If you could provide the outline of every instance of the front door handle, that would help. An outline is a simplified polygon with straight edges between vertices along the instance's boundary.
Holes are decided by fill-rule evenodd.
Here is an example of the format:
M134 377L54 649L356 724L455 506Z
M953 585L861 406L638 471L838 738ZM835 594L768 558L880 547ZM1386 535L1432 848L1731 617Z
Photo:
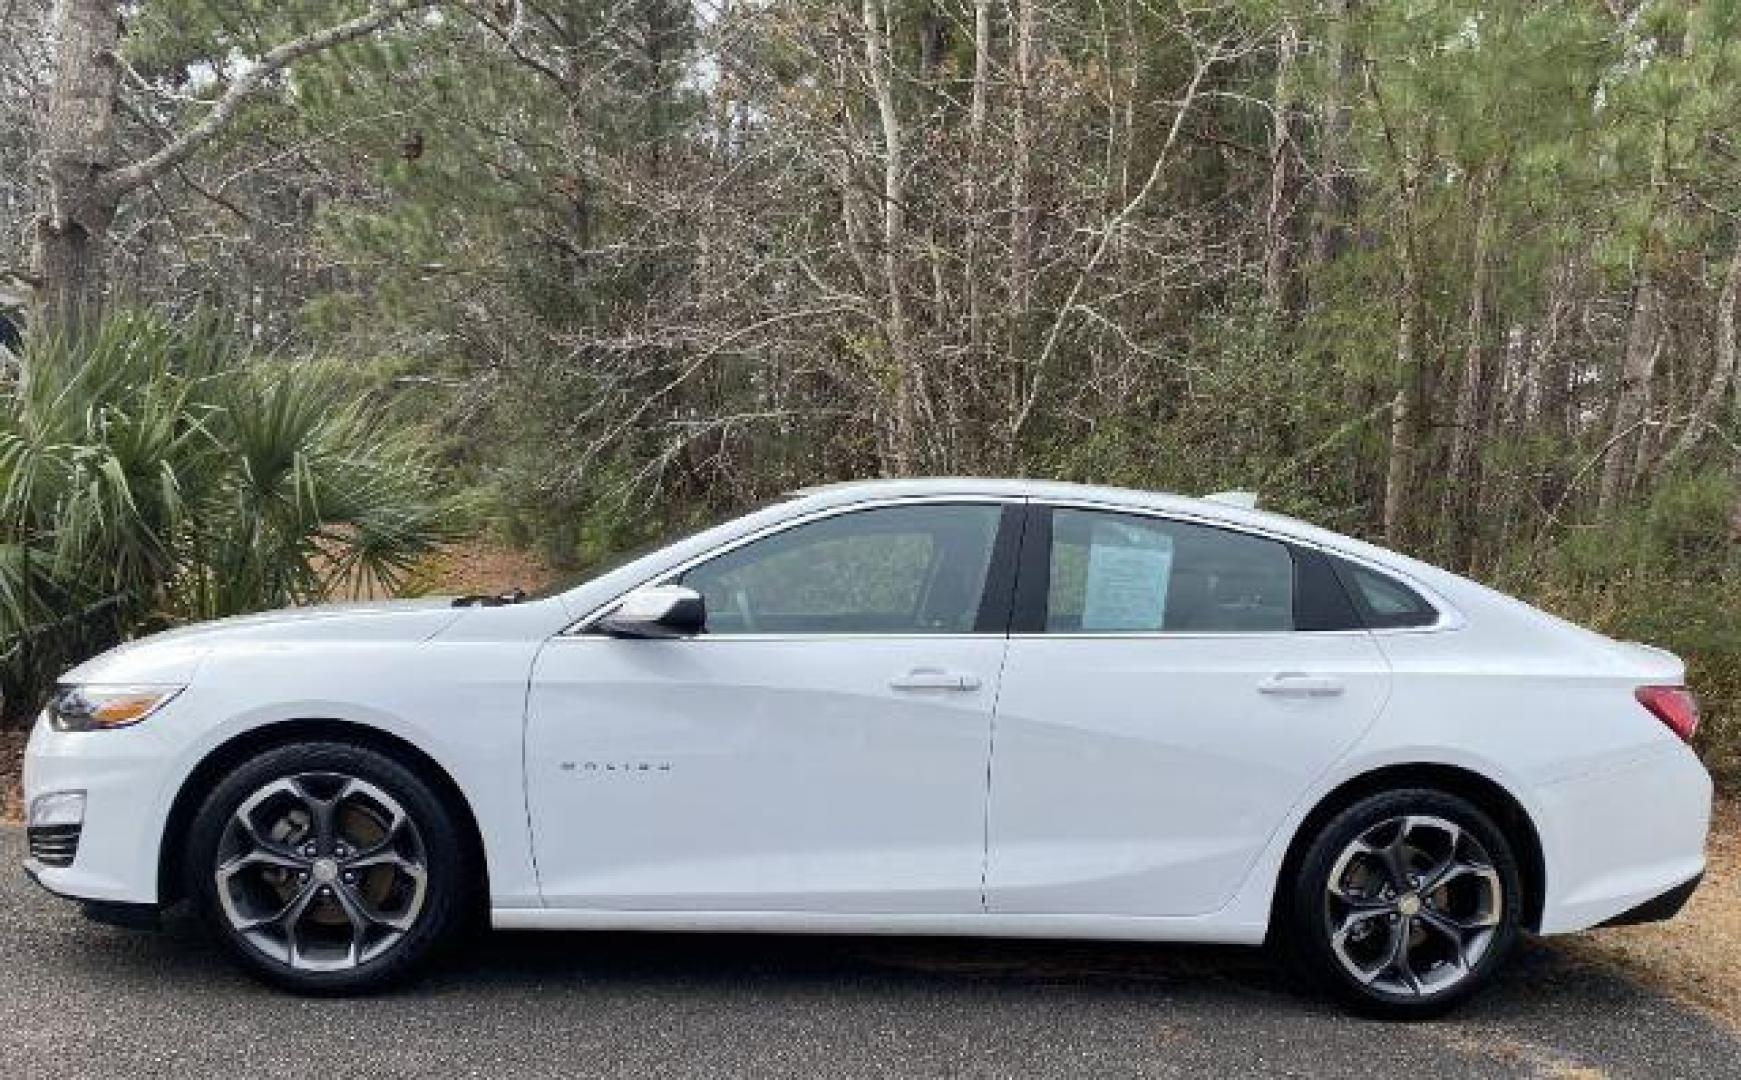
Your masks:
M948 671L937 668L917 668L889 680L890 687L897 690L937 690L966 691L977 690L981 684L980 679L972 674Z
M1294 672L1284 672L1269 676L1258 683L1257 688L1260 693L1281 696L1321 697L1339 695L1345 690L1341 679L1331 676L1316 675Z

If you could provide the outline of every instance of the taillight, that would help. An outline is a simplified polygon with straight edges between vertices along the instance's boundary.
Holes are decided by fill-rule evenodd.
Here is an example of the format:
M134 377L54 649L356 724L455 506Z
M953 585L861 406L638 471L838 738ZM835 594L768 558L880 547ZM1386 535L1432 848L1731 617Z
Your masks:
M1684 741L1691 742L1698 725L1699 714L1696 696L1684 686L1643 686L1634 691L1637 700Z

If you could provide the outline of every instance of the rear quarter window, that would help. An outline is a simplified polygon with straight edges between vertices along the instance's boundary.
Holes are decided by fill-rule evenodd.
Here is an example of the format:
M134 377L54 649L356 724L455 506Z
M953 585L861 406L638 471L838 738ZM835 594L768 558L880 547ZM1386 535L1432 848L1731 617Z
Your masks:
M1341 559L1335 559L1336 570L1365 625L1371 629L1424 627L1435 624L1439 618L1439 611L1411 587L1388 575Z

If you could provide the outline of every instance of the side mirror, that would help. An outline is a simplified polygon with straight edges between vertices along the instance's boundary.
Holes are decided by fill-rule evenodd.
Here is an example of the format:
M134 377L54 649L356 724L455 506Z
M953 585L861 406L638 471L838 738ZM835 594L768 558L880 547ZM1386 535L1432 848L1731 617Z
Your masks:
M593 624L597 631L616 637L669 639L693 636L702 632L706 623L705 601L701 594L694 590L680 585L656 585L635 590L627 595L617 607Z

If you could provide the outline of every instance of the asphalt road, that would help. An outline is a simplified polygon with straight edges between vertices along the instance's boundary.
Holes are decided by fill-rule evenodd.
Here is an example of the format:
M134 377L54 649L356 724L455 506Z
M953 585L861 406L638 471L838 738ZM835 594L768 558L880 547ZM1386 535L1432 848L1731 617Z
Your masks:
M1741 1036L1607 970L1576 965L1551 948L1533 944L1488 994L1447 1021L1403 1027L1351 1019L1297 990L1256 951L1152 946L893 939L494 933L408 990L362 1000L304 1000L263 989L235 972L184 918L155 933L101 928L35 888L17 871L21 832L0 832L0 1067L15 1077L143 1077L884 1076L1084 1077L1089 1076L1634 1076L1651 1078L1741 1075Z

